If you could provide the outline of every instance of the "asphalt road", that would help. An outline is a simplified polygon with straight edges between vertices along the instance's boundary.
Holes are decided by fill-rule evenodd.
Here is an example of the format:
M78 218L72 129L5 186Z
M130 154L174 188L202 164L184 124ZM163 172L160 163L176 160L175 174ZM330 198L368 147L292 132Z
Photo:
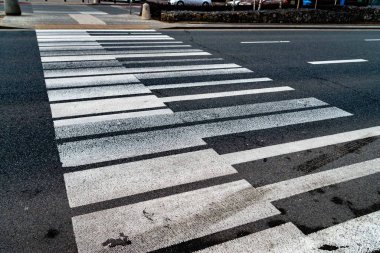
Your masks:
M1 161L0 166L0 252L190 252L200 250L207 252L322 252L329 250L344 252L374 252L380 249L380 88L380 31L269 31L229 30L153 31L105 31L101 32L69 31L37 31L15 31L0 31L0 68Z

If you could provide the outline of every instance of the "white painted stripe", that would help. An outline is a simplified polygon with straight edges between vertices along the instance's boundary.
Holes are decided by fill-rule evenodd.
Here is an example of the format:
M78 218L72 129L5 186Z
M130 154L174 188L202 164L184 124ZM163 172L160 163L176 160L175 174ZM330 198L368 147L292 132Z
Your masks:
M380 249L380 210L345 222L338 225L334 226L328 228L309 235L308 238L314 241L318 248L324 245L328 245L345 246L343 249L344 252L374 252Z
M268 44L283 43L290 43L290 41L244 41L240 43L243 44Z
M51 51L41 52L41 56L43 57L50 56L73 56L88 55L92 56L103 55L113 55L117 56L121 54L134 54L165 53L178 53L183 52L181 53L192 52L203 52L202 50L196 49L170 49L148 50L131 50L111 51L110 51L102 49L100 50L94 50L72 51Z
M107 13L103 12L89 12L69 11L71 10L63 11L53 11L45 10L47 11L39 10L33 10L33 13L42 14L73 14L77 14L77 15L81 14L85 14L102 15L107 15Z
M204 109L200 110L177 112L174 115L166 116L161 115L148 117L137 119L130 119L123 121L113 117L105 118L98 121L113 120L118 120L118 122L113 121L105 122L101 122L97 124L88 124L87 119L81 120L77 119L72 123L83 124L79 126L67 126L70 124L65 124L66 127L59 127L55 124L56 128L55 129L57 139L74 137L78 136L93 135L105 133L125 131L124 132L132 130L180 124L184 122L192 123L208 120L222 119L226 118L260 114L265 113L279 112L289 110L304 109L329 105L315 98L305 98L303 99L299 99L278 101L254 104L246 104L227 107Z
M66 50L74 51L79 50L77 51L84 50L89 50L102 49L104 48L100 45L90 45L92 46L86 45L84 45L79 46L57 46L43 47L39 47L39 49L41 52L52 51L68 51Z
M250 197L243 194L247 190L252 191L252 187L246 180L242 180L197 190L156 199L78 216L72 218L73 227L79 252L101 252L108 249L101 245L110 238L117 238L122 231L133 242L122 249L128 252L148 252L174 244L193 239L241 225L274 215L279 214L278 210L269 203L258 203L250 201Z
M91 123L107 121L116 120L130 120L136 118L141 118L152 116L162 115L169 114L174 114L172 113L174 112L169 109L153 109L145 111L130 112L113 114L97 116L89 116L77 118L57 120L54 120L54 127L56 128L60 127Z
M86 13L88 14L70 14L68 15L80 24L92 24L105 25L106 23L98 18L97 18L94 16L90 15L90 13Z
M182 101L195 100L206 99L217 98L226 97L237 96L248 95L257 94L268 93L286 91L290 91L294 90L294 89L288 86L284 86L280 87L265 88L257 89L242 90L234 91L221 92L213 93L207 93L203 94L187 95L179 96L167 97L163 97L159 98L163 103L172 102Z
M119 67L123 66L119 61L115 60L110 60L106 61L89 61L69 62L60 62L46 63L42 63L43 67L45 70L50 69L48 70L55 69L61 69L70 68L75 69L79 68L98 67Z
M309 62L307 63L315 65L326 64L332 64L349 63L355 63L366 62L369 60L359 59L350 59L346 60L338 60L322 61L316 61Z
M104 48L108 49L113 48L129 49L144 48L158 48L162 47L167 48L185 48L191 47L191 45L177 44L172 45L164 44L162 45L147 45L139 46L135 45L131 46L124 46L120 45L116 46L110 46L104 45Z
M207 55L211 55L210 53L204 52L189 52L185 53L173 53L141 54L119 54L115 55L111 54L107 55L92 55L70 56L61 56L45 57L41 57L41 61L44 62L52 62L75 61L81 61L104 60L113 60L119 58L142 58L165 57L173 57L194 56Z
M55 104L51 104L51 109L53 118L68 117L84 115L101 113L131 110L153 108L160 107L164 107L165 105L153 95L146 95L148 96L129 97L106 99L92 100L88 101L72 102L61 103Z
M346 166L321 172L315 173L268 185L257 188L258 191L262 193L262 200L269 201L273 201L290 197L302 193L323 187L348 181L380 172L380 158L371 160Z
M220 253L243 252L254 252L263 253L267 252L278 253L296 253L307 252L311 253L313 244L306 242L307 238L296 226L291 223L287 223L282 225L242 237L202 250L196 252L205 253Z
M370 137L380 136L380 126L376 126L378 127L373 127L359 130L346 132L330 135L308 139L286 143L263 147L249 150L230 153L222 155L225 159L231 162L231 164L237 164L281 155L303 151L342 143L347 142L353 141Z
M75 46L97 46L101 45L99 43L95 41L79 42L40 42L40 41L38 42L39 48L52 47L70 46L74 47Z
M183 88L190 87L209 86L220 85L229 84L233 84L252 83L259 82L272 81L272 79L268 78L251 78L249 79L236 79L228 80L216 81L198 82L184 83L180 83L161 85L154 85L148 86L150 90L166 89Z
M103 46L112 45L116 45L114 44L121 45L142 45L149 44L147 45L154 44L180 44L184 42L180 41L150 41L128 42L124 41L124 42L113 41L111 42L102 42L99 44L105 45Z
M130 60L126 61L122 61L123 65L128 64L136 64L153 63L161 63L166 62L164 63L173 62L192 62L197 61L220 61L224 59L222 58L193 58L191 59L179 59L161 60L151 60L133 61Z
M46 34L54 32L56 33L67 32L77 33L84 32L101 32L99 31L106 32L146 32L150 31L154 32L157 30L151 29L146 29L142 30L136 29L112 29L108 30L88 29L54 29L52 30L36 30L36 33Z
M79 13L84 14L101 15L108 15L108 13L99 11L79 11Z
M91 86L98 86L105 85L120 84L135 83L139 83L139 80L133 75L109 75L105 76L85 77L60 78L50 79L45 80L47 89L59 88L63 88Z
M70 207L75 207L128 196L169 187L208 179L231 174L238 173L233 167L223 161L215 151L210 149L162 157L118 165L104 167L82 171L67 173L64 176Z
M102 97L114 96L131 95L137 94L152 93L149 89L142 84L125 84L127 85L103 86L98 87L76 88L65 89L53 90L48 90L49 101L52 102L62 101L66 100L79 99Z
M338 108L331 107L287 113L241 119L179 127L174 127L169 129L150 131L118 136L93 139L65 143L58 145L61 161L64 167L71 166L76 166L143 155L181 149L198 146L205 145L203 138L250 131L260 130L291 125L330 119L334 118L351 116L352 115Z
M202 70L193 70L181 71L167 72L145 73L139 74L135 74L136 78L140 79L152 79L167 78L182 77L197 76L218 75L224 75L242 73L250 73L254 72L250 70L245 68L230 68L226 69L222 69Z
M365 39L365 41L380 41L380 39Z
M68 36L67 38L58 36L40 36L38 37L38 41L44 42L48 42L69 41L97 41L95 40L104 41L119 41L148 40L174 40L174 39L170 37L165 35L161 36L162 35L152 36L146 35L144 36L74 36Z
M140 67L136 68L116 67L111 67L76 69L51 70L45 70L44 73L45 78L59 77L82 76L96 75L117 74L124 74L145 73L160 72L164 72L168 70L173 71L198 70L218 69L225 68L239 68L240 66L236 64L209 64L207 65L193 65L175 66L153 67Z

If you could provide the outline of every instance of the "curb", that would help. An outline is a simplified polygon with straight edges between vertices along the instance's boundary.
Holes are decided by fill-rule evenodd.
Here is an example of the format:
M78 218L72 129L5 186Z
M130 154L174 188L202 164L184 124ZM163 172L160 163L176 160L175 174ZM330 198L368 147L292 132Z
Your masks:
M344 29L351 30L380 30L380 25L246 25L239 23L241 24L227 25L223 24L219 25L213 24L197 24L181 25L161 28L161 29L170 30L180 29L184 30L195 29L202 29L206 30L210 29L234 29L239 30L243 29L264 30L290 29L295 30L337 30L335 29L344 30Z

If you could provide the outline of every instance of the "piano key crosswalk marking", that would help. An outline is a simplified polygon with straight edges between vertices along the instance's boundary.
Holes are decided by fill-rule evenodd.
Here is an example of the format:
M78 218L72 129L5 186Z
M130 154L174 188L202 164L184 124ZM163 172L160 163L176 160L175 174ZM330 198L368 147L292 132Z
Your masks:
M70 208L75 209L177 186L187 185L239 174L233 165L263 158L329 146L378 135L379 129L376 127L228 153L221 155L208 147L205 138L335 119L353 116L349 113L315 98L286 98L294 89L288 86L276 86L275 81L266 77L256 77L253 71L198 49L185 49L188 45L153 30L119 30L107 31L85 30L37 31L48 96L51 106L58 148L63 167L68 170L64 176ZM159 249L233 228L281 214L271 202L323 187L374 174L380 172L380 159L375 159L289 179L256 188L243 179L195 189L125 205L83 213L72 218L78 252L110 252L123 250L124 246L110 247L108 243L121 234L127 236L131 243L125 246L128 252L144 252ZM302 238L317 241L310 235L306 236L290 223L249 235L248 239L264 235L278 237L279 248L283 247L282 240ZM253 97L280 91L282 100L213 108L214 100L247 95ZM171 104L197 100L210 104L210 108L186 111L174 111L170 109ZM211 90L206 93L161 95L160 90L173 91L193 87L207 87ZM243 237L208 249L216 253L224 247L228 250L239 244ZM335 237L339 228L344 228L346 223L319 231ZM196 77L198 81L192 82L175 80ZM276 234L276 230L290 232L286 235ZM228 91L223 90L223 85L231 85ZM246 87L260 83L259 87ZM138 157L134 161L125 160Z

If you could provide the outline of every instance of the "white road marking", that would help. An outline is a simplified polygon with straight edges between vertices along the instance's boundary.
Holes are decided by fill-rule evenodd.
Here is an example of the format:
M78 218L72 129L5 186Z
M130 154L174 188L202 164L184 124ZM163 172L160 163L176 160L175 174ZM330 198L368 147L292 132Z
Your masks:
M74 33L89 32L98 32L102 30L94 29L55 29L53 30L36 30L36 33L40 34L59 33L63 33L70 32ZM127 29L129 30L122 29L118 29L108 30L107 28L106 32L126 32L124 31L131 32L147 32L149 31L156 32L156 30L150 29L138 30L140 29Z
M98 50L105 49L99 44L95 45L91 45L71 46L59 46L39 47L40 52L53 51L69 51L67 50L74 51L89 50L100 49Z
M240 43L243 44L268 44L283 43L290 43L290 41L244 41Z
M61 161L64 167L81 165L132 157L149 154L198 146L205 145L203 138L237 133L242 132L260 130L304 123L350 116L353 115L337 108L331 107L324 108L264 116L210 123L187 126L177 127L161 130L152 131L109 137L99 138L80 141L69 142L58 145Z
M169 44L157 45L142 45L144 46L138 45L113 45L111 46L103 45L97 44L99 45L91 45L71 46L73 45L67 46L59 46L39 47L40 52L41 51L77 51L86 50L107 49L118 49L116 48L125 49L129 49L148 48L162 48L160 47L169 48L186 48L191 47L191 45L177 44L172 44L174 45Z
M74 47L78 46L79 47L84 46L82 47L89 46L100 46L100 43L96 42L96 41L78 42L42 42L38 41L39 47L40 48L57 47L66 46L70 47Z
M119 54L97 55L91 55L69 56L57 56L41 57L41 61L44 63L45 62L56 62L77 61L81 61L104 60L114 60L118 58L137 58L170 57L175 57L192 56L211 55L210 53L204 52L189 52L185 53L181 52L183 53L161 53L139 54Z
M90 15L90 13L86 13L88 14L70 14L68 15L80 24L92 24L105 25L106 23L98 18L97 18L94 16Z
M165 188L208 179L231 174L238 173L233 167L223 161L215 151L210 149L192 152L150 159L118 165L104 167L82 171L67 173L64 176L70 207L76 207L113 199Z
M102 86L98 87L76 88L63 89L53 90L48 90L49 101L53 102L76 99L95 98L102 98L110 96L114 96L131 95L137 94L152 93L147 87L142 84L124 84L126 85Z
M152 108L161 107L166 107L156 96L152 95L147 95L145 96L115 98L94 100L74 102L66 102L54 104L51 104L51 108L53 119L56 118L78 116L83 115L103 113L109 112L126 111L131 110Z
M366 176L380 172L380 158L375 159L325 171L315 173L268 185L257 188L258 191L262 193L263 200L268 201L273 201L290 197L302 193L323 187L340 183Z
M380 39L365 39L365 41L380 41Z
M268 78L251 78L249 79L234 79L230 80L214 81L198 82L184 83L180 83L161 85L154 85L148 86L150 90L166 89L183 88L190 87L209 86L220 85L229 84L233 84L252 83L259 82L272 81L272 79Z
M149 73L135 74L136 78L140 79L154 79L165 78L184 77L195 76L216 75L224 75L242 73L250 73L254 72L250 70L245 68L227 68L226 69L222 69L200 70L191 70L183 71L163 72Z
M291 223L288 223L242 237L198 251L196 252L205 253L220 253L243 252L247 252L264 253L268 252L275 253L292 253L311 252L313 244L306 242L306 237L296 226Z
M58 127L64 125L58 125L54 120L56 136L57 139L89 135L93 135L121 131L127 131L154 127L165 126L180 124L185 122L192 123L208 120L223 119L231 117L235 117L260 114L265 113L279 112L289 110L303 109L329 105L315 98L305 98L303 99L285 100L281 101L269 102L254 104L246 104L227 107L222 107L189 111L177 112L172 115L159 115L135 119L130 119L123 121L117 117L119 114L108 115L108 117L102 116L93 117L94 119L101 118L95 122L104 121L97 124L93 124L94 121L87 121L87 118L72 119L76 122L70 122L73 120L62 120L62 122L66 122L65 127ZM71 123L82 124L78 126L76 125L70 126L66 121ZM107 122L104 120L110 120Z
M40 53L42 57L57 56L75 56L86 55L90 56L105 55L110 55L131 54L148 54L153 53L151 54L160 53L177 53L198 52L203 52L202 50L196 49L170 49L148 50L134 50L108 51L103 49L101 50L94 50L72 51L54 51L52 52L48 51L42 52Z
M105 76L80 77L63 78L47 79L45 81L47 89L60 88L71 88L75 87L94 86L108 85L117 84L140 83L138 79L133 75L109 75Z
M154 72L164 72L168 70L173 71L199 70L217 69L226 68L237 68L242 67L236 64L208 64L206 65L191 65L175 66L153 67L140 67L136 68L116 67L89 68L75 69L51 70L45 70L44 73L45 78L59 77L82 76L88 76L92 75L97 76L97 75L118 74L125 74L146 73L150 74Z
M100 44L105 46L110 45L142 45L159 44L164 44L162 45L169 44L181 44L184 42L180 41L140 41L136 42L134 41L130 42L124 41L114 41L110 42L101 42Z
M59 128L60 127L76 125L81 124L86 124L90 123L107 121L116 120L128 120L128 121L135 118L142 118L152 116L162 115L169 114L173 114L173 111L169 109L152 109L145 111L129 112L113 114L97 116L89 116L77 118L54 120L54 125L55 129Z
M232 164L237 164L281 155L303 151L342 143L347 142L353 141L370 137L380 136L380 126L369 128L346 132L330 135L286 143L263 147L249 150L230 153L222 155L225 159L231 161Z
M215 186L138 203L74 217L72 219L74 231L79 252L101 252L106 249L101 244L111 238L118 237L122 231L133 242L122 249L129 252L147 252L207 235L268 217L280 212L269 203L258 203L249 200L249 196L240 194L248 189L254 191L253 187L244 180Z
M76 69L80 68L97 67L121 67L123 66L119 61L115 60L110 60L106 61L89 61L69 62L58 62L46 63L42 63L44 70L61 69L69 68Z
M179 96L165 97L161 97L159 98L163 103L172 102L184 101L193 100L207 99L216 98L227 97L236 96L249 95L256 94L269 93L285 91L290 91L295 90L292 88L287 86L284 86L280 87L273 87L269 88L253 89L246 90L230 91L225 92L209 93L202 94L188 95Z
M174 40L174 39L168 36L164 35L151 35L153 36L148 35L138 36L139 35L135 35L133 36L70 36L66 37L56 36L38 36L38 41L43 42L56 42L60 41L64 42L69 41L97 41L95 40L104 41L124 41L145 40Z
M182 62L207 61L220 61L224 59L222 58L192 58L190 59L181 59L159 60L151 60L133 61L130 60L126 61L122 61L123 65L130 64L136 64L153 63L163 63L163 62L167 63L178 62Z
M345 60L337 60L321 61L316 61L308 62L308 63L313 65L330 64L334 64L349 63L353 63L368 62L368 60L362 59L349 59Z

